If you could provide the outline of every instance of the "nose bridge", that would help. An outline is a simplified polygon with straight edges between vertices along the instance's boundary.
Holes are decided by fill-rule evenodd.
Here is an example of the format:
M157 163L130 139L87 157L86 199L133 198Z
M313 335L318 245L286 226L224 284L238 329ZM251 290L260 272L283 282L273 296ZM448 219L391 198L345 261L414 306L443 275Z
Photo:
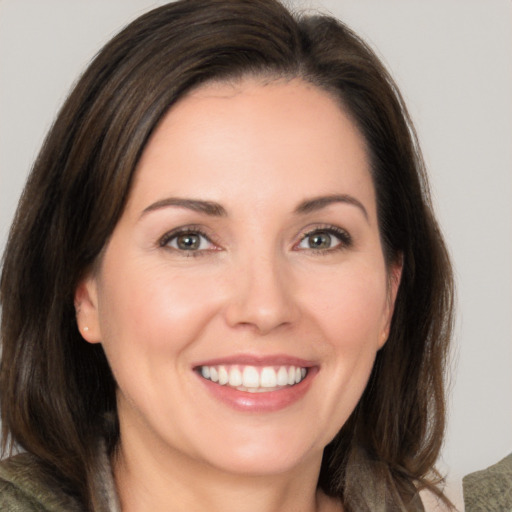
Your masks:
M251 326L261 333L266 333L282 325L291 323L296 319L297 307L292 292L293 280L286 257L278 251L267 248L263 250L257 250L247 251L237 262L236 269L231 277L232 294L227 309L227 319L230 326L241 325Z

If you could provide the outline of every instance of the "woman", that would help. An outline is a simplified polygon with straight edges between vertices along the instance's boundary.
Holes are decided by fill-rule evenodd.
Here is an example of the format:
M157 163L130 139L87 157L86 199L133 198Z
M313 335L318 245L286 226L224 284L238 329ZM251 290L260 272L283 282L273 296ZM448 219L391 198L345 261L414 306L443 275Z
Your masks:
M443 370L451 329L452 285L448 256L431 210L421 156L407 112L395 85L371 50L344 25L328 17L294 17L275 0L189 0L163 6L134 21L101 51L71 93L46 141L23 194L6 251L1 283L3 352L1 377L4 450L11 441L28 452L1 463L3 508L28 511L34 500L42 510L305 510L423 510L417 490L425 487L440 495L433 466L439 452L444 426Z

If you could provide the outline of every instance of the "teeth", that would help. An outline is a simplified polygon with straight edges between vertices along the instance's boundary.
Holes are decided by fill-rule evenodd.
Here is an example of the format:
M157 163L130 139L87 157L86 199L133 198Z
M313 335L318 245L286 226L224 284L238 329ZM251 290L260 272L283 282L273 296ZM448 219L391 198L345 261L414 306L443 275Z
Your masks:
M265 367L262 369L261 376L261 387L271 388L276 387L277 383L277 378L275 370L271 367Z
M290 367L288 371L288 384L291 385L295 384L295 369L294 367Z
M277 385L281 386L285 386L288 385L288 372L286 368L284 367L280 367L278 372L277 375Z
M276 367L270 366L262 367L235 365L219 365L217 366L202 366L198 369L203 378L222 385L228 385L242 391L255 392L262 392L275 390L287 386L292 386L301 382L307 375L307 368L291 366L280 366Z
M238 368L234 368L230 371L229 376L229 385L233 387L237 387L242 385L242 375L239 369Z
M256 368L251 366L246 366L243 371L243 386L247 388L258 388L260 379L259 374Z
M218 370L219 379L219 383L220 385L224 385L228 383L229 381L229 375L225 367L224 366L220 366Z

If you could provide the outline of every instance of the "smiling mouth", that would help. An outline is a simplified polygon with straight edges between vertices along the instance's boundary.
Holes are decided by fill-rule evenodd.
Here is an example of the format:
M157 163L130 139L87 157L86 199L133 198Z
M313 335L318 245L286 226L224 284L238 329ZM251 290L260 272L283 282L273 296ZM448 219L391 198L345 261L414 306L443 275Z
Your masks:
M269 366L235 365L204 365L196 368L196 370L201 377L219 385L233 388L239 391L243 391L253 393L262 393L281 390L295 386L304 380L308 373L308 368L291 365Z

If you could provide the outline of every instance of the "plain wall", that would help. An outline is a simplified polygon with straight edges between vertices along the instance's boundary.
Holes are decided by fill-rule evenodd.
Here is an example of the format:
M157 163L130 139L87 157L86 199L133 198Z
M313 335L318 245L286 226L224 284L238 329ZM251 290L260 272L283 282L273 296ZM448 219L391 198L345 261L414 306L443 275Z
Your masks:
M288 4L329 11L346 22L371 43L388 66L402 90L417 128L430 173L435 206L453 258L458 288L458 308L448 430L441 466L447 472L452 494L460 504L458 483L462 475L494 463L512 450L512 3L507 0L300 0ZM8 230L25 179L44 137L69 89L86 64L105 42L126 23L148 9L166 3L142 0L0 0L0 251L4 248Z

